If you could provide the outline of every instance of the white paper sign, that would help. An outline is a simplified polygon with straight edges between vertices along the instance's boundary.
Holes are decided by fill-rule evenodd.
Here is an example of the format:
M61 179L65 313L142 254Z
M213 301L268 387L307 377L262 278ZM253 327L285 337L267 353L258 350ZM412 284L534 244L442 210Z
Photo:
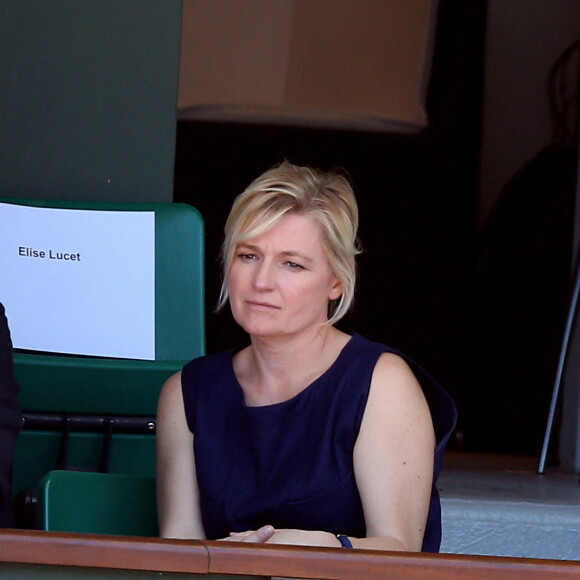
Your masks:
M0 203L0 301L6 306L14 348L59 353L150 360L155 360L155 212L103 211L39 208Z

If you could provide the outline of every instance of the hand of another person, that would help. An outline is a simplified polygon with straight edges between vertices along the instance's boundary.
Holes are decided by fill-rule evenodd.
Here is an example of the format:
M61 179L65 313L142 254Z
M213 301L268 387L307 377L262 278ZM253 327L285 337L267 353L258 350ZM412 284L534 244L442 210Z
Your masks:
M222 538L218 541L248 542L249 543L265 543L274 535L275 531L273 527L269 525L266 525L256 530L253 530L241 532L231 532L229 536L225 538Z

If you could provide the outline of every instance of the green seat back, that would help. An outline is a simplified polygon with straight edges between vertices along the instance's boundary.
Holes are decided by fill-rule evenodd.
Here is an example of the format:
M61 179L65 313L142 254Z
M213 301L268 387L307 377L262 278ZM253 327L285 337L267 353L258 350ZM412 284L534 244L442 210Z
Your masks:
M48 531L73 532L154 537L158 535L155 486L155 478L115 474L108 474L66 471L52 471L42 479L40 487L41 528Z
M15 495L22 490L34 490L43 476L55 468L61 437L58 431L22 431L17 439L13 487ZM155 435L127 434L121 433L113 436L109 466L109 473L153 477L156 471L155 452ZM70 435L67 464L75 469L91 471L98 470L105 436L101 433L87 432L74 432Z
M113 211L153 211L155 215L155 342L156 360L150 361L57 355L44 353L15 352L15 371L21 388L20 401L24 413L87 414L105 416L125 415L151 417L155 415L159 392L165 380L192 358L205 354L204 291L204 230L201 215L196 209L186 204L71 202L1 199L2 202L41 207ZM60 436L54 432L22 430L17 443L14 471L14 491L24 488L34 488L42 475L55 468ZM155 466L153 434L120 434L114 434L110 466L111 471L154 476ZM103 437L100 433L73 432L70 436L67 464L84 469L97 470Z

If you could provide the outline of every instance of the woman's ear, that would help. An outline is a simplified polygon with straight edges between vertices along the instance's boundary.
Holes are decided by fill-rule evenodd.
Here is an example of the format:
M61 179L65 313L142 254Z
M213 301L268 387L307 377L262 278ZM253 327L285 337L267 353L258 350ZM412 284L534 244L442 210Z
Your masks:
M334 278L334 280L329 293L329 300L335 300L339 298L342 294L344 290L344 285L338 278Z

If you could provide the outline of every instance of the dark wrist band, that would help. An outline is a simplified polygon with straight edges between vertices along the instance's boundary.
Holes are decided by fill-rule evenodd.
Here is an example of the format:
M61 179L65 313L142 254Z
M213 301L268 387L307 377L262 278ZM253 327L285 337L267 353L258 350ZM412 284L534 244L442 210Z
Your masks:
M345 535L341 534L337 534L336 536L340 543L343 548L353 548L353 546L349 538Z

